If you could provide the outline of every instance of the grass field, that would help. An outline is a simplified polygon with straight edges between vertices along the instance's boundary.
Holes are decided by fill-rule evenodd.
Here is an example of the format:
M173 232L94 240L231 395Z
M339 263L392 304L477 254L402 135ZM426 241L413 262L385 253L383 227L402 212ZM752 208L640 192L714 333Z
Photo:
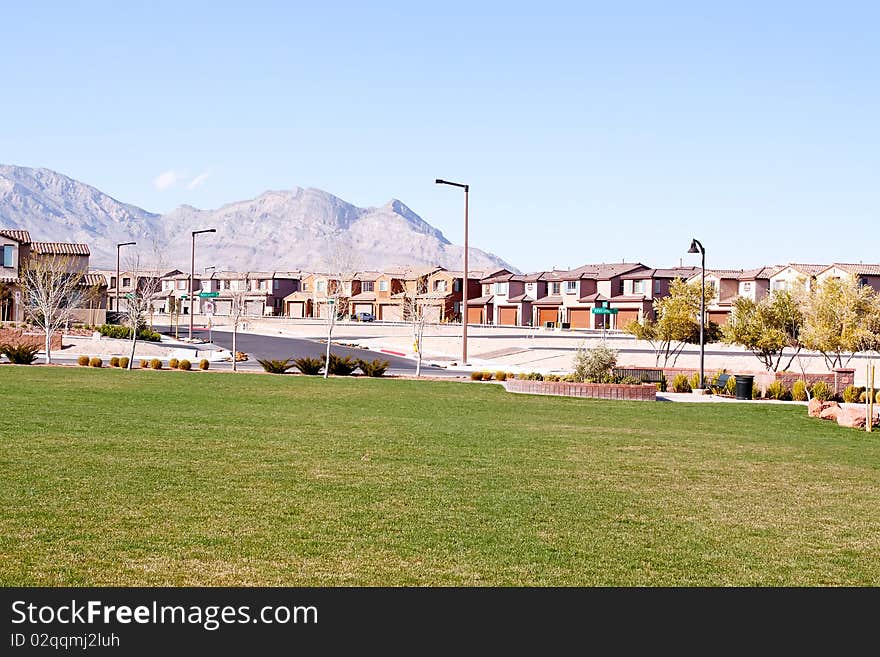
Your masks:
M803 406L611 402L512 395L491 384L332 379L280 376L1 366L0 371L0 483L0 585L880 585L880 433L869 435L807 418Z

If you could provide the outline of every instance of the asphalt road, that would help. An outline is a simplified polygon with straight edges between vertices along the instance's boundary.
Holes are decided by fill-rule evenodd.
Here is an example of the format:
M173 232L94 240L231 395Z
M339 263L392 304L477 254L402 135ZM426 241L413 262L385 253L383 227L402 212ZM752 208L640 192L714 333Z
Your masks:
M285 336L269 336L244 333L238 333L236 347L240 351L248 354L251 360L262 359L275 359L282 360L288 358L309 357L320 358L326 353L326 344L315 341ZM331 348L332 353L342 357L349 356L356 359L372 360L377 359L389 361L389 373L415 375L415 361L365 349L346 347L334 344ZM211 336L215 344L229 350L232 348L232 332L214 330ZM463 376L460 372L448 371L442 368L431 367L423 363L422 374L433 376ZM203 328L194 328L194 335L204 339L208 339L208 330ZM156 327L160 332L168 327Z

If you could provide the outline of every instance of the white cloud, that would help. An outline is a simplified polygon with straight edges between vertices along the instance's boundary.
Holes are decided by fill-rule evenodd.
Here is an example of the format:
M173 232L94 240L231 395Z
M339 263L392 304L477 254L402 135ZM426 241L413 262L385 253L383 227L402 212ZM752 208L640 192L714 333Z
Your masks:
M172 170L168 170L158 175L153 181L154 187L158 190L163 191L172 187L180 180L181 176L179 173Z
M201 185L209 178L210 174L209 172L204 172L191 180L187 185L187 190L193 190Z

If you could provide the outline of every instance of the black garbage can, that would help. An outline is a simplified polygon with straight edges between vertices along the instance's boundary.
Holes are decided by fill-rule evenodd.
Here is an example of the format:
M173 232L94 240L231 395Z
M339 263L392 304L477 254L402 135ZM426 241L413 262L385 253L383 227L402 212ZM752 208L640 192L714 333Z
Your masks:
M753 386L754 375L741 375L737 374L735 377L735 396L737 400L752 400Z

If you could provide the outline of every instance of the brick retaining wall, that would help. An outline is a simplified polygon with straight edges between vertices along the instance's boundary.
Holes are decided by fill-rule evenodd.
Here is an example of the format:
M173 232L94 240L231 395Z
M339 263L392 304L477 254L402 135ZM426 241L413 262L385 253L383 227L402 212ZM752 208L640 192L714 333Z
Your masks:
M641 401L656 401L656 388L653 384L639 385L555 382L517 380L505 380L504 385L508 392L600 399L607 399Z

